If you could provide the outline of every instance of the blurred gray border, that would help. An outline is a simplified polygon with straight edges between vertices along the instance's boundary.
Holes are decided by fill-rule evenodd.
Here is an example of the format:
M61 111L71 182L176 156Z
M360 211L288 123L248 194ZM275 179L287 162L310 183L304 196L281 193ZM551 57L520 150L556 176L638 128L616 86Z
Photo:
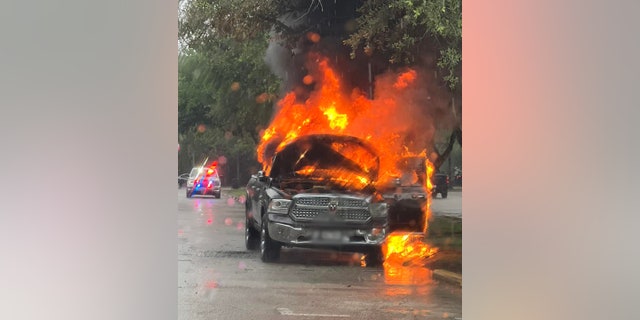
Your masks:
M0 14L0 137L2 152L0 159L0 284L0 319L177 319L176 205L177 129L177 4L173 2L141 1L72 1L12 1L1 4Z
M639 3L630 1L552 1L482 2L464 1L463 6L464 99L465 103L464 132L465 195L463 201L463 317L469 319L639 319L640 311L633 301L640 281L635 271L640 270L637 227L639 218L638 176L640 100L638 96L640 44Z
M175 208L177 44L176 4L149 1L125 2L14 2L4 3L0 15L0 140L2 144L0 202L1 302L0 319L177 319L176 212ZM464 43L465 159L463 311L467 319L639 319L635 296L638 285L638 198L638 101L638 3L588 1L464 2Z

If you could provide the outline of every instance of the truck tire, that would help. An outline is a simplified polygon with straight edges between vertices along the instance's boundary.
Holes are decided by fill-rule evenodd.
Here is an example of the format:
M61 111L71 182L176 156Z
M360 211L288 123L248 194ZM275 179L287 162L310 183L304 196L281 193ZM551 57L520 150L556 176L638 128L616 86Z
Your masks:
M245 245L247 250L255 250L259 247L260 243L260 233L256 230L253 227L253 225L251 221L247 218L246 217L245 228Z
M384 261L384 257L381 246L377 246L372 248L366 252L365 253L365 262L367 267L377 267L382 265Z
M268 223L265 216L263 216L260 236L260 240L261 260L264 262L273 262L279 259L280 254L281 244L274 240L270 238L268 231Z

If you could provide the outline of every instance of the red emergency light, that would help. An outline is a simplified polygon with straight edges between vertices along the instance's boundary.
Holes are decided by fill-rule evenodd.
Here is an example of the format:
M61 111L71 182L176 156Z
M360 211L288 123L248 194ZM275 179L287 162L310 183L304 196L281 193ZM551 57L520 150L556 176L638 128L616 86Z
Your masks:
M210 175L214 173L216 169L218 163L216 162L218 161L214 161L210 167L209 167L207 171L207 175Z

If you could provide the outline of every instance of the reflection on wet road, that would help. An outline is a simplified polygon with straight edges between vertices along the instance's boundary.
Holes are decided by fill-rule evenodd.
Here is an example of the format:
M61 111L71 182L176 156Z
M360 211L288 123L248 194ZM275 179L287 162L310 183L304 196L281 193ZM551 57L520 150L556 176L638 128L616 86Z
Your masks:
M362 254L313 249L283 248L279 263L262 263L257 252L244 250L244 206L240 198L230 198L224 192L221 199L202 197L186 198L182 189L178 193L178 215L179 319L329 319L333 318L368 319L461 319L461 288L433 280L430 270L415 264L380 267L363 267Z

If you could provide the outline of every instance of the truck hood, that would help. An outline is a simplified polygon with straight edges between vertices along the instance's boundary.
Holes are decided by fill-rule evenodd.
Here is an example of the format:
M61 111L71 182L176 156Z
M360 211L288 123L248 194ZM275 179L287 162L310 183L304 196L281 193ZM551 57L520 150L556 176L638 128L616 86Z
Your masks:
M278 151L274 157L269 175L273 179L285 185L280 187L284 189L294 188L298 183L304 190L326 187L332 190L361 191L372 187L378 176L379 164L379 158L374 148L366 142L358 138L350 136L323 134L317 134L300 137L284 146Z

